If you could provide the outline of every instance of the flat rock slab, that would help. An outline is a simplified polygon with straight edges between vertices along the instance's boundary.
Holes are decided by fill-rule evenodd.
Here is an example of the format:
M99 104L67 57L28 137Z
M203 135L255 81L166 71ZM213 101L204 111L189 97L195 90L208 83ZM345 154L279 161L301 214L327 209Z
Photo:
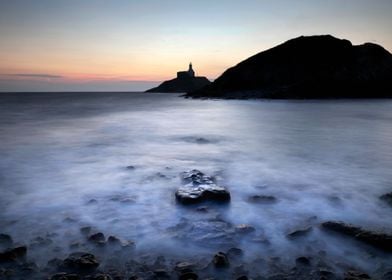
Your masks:
M181 180L184 185L177 190L175 194L177 201L183 204L191 204L209 200L215 201L226 202L230 201L230 193L225 187L217 185L213 177L204 174L198 170L191 170L180 174Z
M382 250L392 252L392 235L388 233L379 232L366 230L356 226L348 224L342 222L328 221L321 224L324 229L325 229L337 232L354 238L367 244L372 245Z

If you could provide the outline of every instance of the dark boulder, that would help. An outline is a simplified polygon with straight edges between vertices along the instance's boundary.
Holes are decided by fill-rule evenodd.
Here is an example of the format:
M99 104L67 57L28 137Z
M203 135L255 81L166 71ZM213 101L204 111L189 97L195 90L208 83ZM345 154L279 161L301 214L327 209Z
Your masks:
M211 200L215 201L226 202L230 200L230 193L225 187L217 185L212 177L205 175L201 172L197 170L193 170L181 173L181 178L184 185L177 190L175 194L176 198L180 203L187 204L197 203L202 201Z
M103 233L99 232L94 234L93 234L88 237L88 239L89 241L98 245L104 245L105 243L105 237Z
M95 256L91 254L82 252L76 252L78 253L73 253L68 256L63 262L63 266L66 268L74 270L82 270L82 271L86 270L88 271L96 269L99 265L99 263Z
M298 257L296 260L296 264L299 265L303 265L307 266L311 264L309 263L311 263L309 258L302 256L303 257Z
M330 35L323 35L319 36L302 36L288 41L280 45L257 54L228 69L211 84L199 90L192 92L188 92L187 97L200 98L266 98L293 99L352 98L379 98L392 97L392 55L381 46L371 43L355 46L349 41L336 38Z
M27 247L25 246L21 246L10 249L9 249L1 253L0 254L0 263L5 262L14 262L23 259L26 255L27 251Z
M348 224L341 222L330 221L322 223L322 228L340 233L349 236L353 237L358 240L386 251L392 252L392 234L385 233L366 230L359 227Z

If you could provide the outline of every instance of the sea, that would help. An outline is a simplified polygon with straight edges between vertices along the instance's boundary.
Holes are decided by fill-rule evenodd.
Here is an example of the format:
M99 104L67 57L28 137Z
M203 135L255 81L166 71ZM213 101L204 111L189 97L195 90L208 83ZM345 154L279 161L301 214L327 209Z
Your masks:
M392 265L391 255L348 237L326 231L319 225L326 221L341 221L372 230L392 232L392 207L379 197L392 191L392 100L204 100L182 98L180 94L119 92L49 93L0 93L0 233L10 234L15 242L28 245L28 256L42 266L51 258L63 258L73 251L87 249L81 228L90 226L92 231L134 242L132 253L135 258L162 256L175 259L211 259L214 253L234 247L242 249L244 262L249 263L259 259L275 259L288 266L293 265L299 256L321 257L334 268L353 267L371 273ZM231 192L231 202L223 204L210 202L185 206L177 202L174 193L181 185L180 172L196 169L214 178ZM250 201L253 196L267 196L275 199L258 203ZM288 234L304 228L308 231L297 238L289 238ZM242 233L236 232L242 227L252 229Z

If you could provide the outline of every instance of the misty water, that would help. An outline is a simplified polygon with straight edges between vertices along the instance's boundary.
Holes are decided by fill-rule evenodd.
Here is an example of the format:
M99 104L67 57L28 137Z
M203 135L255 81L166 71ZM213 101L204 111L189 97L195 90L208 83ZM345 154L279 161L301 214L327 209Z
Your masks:
M16 242L29 245L28 256L42 265L54 257L63 258L73 250L69 244L82 242L76 250L85 249L80 227L91 226L95 231L136 242L129 255L138 258L148 255L185 260L198 258L210 260L217 251L235 247L243 249L246 264L279 256L282 265L292 266L298 256L321 256L337 268L346 265L373 272L392 264L391 256L376 249L340 235L323 231L318 224L330 220L338 220L375 230L390 232L392 228L392 208L378 197L392 190L392 100L287 101L225 100L193 100L181 98L176 94L108 93L14 93L0 95L0 232L10 234ZM198 205L182 206L176 202L174 192L181 184L178 173L196 168L214 177L231 191L231 202L225 205L210 203ZM219 224L223 220L226 226L245 224L253 226L255 231L248 234L236 235L228 240ZM293 240L286 237L291 230L312 225L312 229L306 236ZM275 196L277 201L270 203L251 203L248 198L253 195ZM33 246L37 236L52 240L41 246Z

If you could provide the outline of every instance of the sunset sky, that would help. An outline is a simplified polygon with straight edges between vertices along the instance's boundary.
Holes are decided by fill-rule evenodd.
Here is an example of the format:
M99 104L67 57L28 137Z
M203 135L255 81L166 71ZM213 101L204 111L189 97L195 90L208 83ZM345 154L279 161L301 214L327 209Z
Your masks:
M174 77L176 72L187 68L188 63L192 61L197 74L214 80L227 68L256 53L300 35L329 34L348 39L354 43L375 42L392 52L392 0L277 0L272 1L254 0L95 0L0 0L0 91L86 91L106 90L121 91L144 90L163 80Z

